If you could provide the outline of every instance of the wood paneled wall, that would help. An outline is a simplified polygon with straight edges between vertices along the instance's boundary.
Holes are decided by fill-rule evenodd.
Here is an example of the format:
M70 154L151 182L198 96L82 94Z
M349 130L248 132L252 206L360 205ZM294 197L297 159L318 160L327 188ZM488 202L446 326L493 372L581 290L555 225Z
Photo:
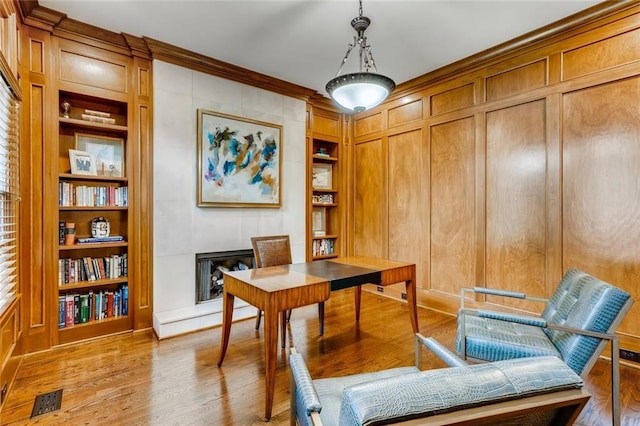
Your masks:
M540 297L550 296L568 267L577 267L627 290L637 302L619 329L624 347L640 348L640 114L640 5L627 3L623 8L604 10L594 19L593 10L567 28L566 23L557 23L564 30L554 35L542 35L525 47L515 41L513 50L501 46L501 54L487 52L487 60L463 63L429 82L428 78L418 79L381 107L352 117L353 160L350 172L354 202L350 216L351 253L417 262L419 303L431 308L455 314L461 286L476 286L521 291ZM485 301L528 311L540 311L533 303L493 297Z

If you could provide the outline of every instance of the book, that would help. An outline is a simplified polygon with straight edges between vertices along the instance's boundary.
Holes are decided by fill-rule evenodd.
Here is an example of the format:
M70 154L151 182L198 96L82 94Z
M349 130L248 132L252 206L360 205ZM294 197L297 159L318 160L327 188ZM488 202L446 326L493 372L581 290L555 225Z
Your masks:
M59 245L64 245L65 243L65 223L64 221L60 221L59 224Z
M65 328L73 327L74 323L74 298L73 294L67 294L65 297Z
M59 320L58 325L59 329L64 328L65 328L66 322L66 299L65 295L59 295L58 297L59 305L58 310L59 308Z
M83 260L84 266L88 280L89 281L96 281L96 277L95 272L93 268L93 263L91 257L84 257Z
M74 324L79 324L80 322L80 295L76 293L76 294L73 295L73 304L74 320Z
M99 111L89 109L85 109L85 114L92 116L107 118L109 118L111 113Z
M129 294L128 285L125 285L122 287L123 291L122 310L122 315L128 315L128 304Z
M80 307L79 308L80 312L79 323L87 323L89 320L90 307L89 306L89 296L88 294L84 294L79 296L80 303Z
M77 243L80 244L100 243L103 242L115 242L124 241L124 236L114 235L113 236L101 237L87 237L77 238Z

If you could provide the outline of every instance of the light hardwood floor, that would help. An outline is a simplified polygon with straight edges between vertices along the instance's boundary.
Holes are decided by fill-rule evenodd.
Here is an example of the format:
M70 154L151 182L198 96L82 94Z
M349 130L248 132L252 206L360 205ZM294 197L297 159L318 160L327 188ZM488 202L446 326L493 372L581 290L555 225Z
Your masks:
M262 329L255 331L253 319L233 324L228 352L221 368L216 367L220 340L220 327L159 341L149 332L121 335L56 348L50 351L31 355L26 358L1 413L1 425L49 424L72 425L265 425L261 417L264 411L264 367ZM325 336L318 336L317 307L310 306L294 310L289 327L288 344L293 344L306 360L312 375L316 378L378 370L413 364L413 338L406 304L375 294L363 292L361 320L358 326L354 322L352 290L333 293L326 305ZM600 360L586 379L586 388L593 396L578 420L580 425L610 425L609 388L609 364ZM623 415L623 425L640 425L640 370L622 366L621 371ZM286 350L281 350L278 361L272 425L289 424L289 375ZM455 319L420 308L419 321L422 334L434 336L452 349L455 330ZM63 393L61 410L29 420L36 395L61 388ZM444 366L437 358L425 351L421 368L430 369Z

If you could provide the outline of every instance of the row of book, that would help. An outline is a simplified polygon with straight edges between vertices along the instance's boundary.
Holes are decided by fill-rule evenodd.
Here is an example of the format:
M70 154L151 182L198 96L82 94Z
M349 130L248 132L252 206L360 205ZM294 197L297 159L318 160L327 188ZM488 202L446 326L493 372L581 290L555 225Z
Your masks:
M319 239L313 241L312 251L312 255L315 256L329 255L334 253L334 239Z
M126 253L119 255L115 254L109 257L95 258L90 257L76 258L63 258L59 259L59 265L58 284L61 285L72 283L92 281L107 279L113 279L121 277L126 277L128 274L128 257Z
M73 206L82 207L121 206L128 206L128 187L102 186L93 186L77 185L72 182L59 182L59 207L69 207Z
M59 329L73 327L74 325L87 323L100 320L128 315L128 308L129 294L128 285L125 284L120 286L117 290L113 291L106 290L96 291L91 291L82 294L74 293L60 294L58 298L59 300Z

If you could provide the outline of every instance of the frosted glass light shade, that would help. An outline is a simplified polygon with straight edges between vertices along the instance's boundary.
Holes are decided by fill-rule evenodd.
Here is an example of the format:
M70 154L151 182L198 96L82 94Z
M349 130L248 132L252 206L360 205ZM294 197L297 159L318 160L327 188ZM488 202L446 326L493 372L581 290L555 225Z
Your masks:
M333 79L327 83L326 88L329 95L342 107L353 112L361 112L379 105L395 89L395 83L389 78L380 74L361 72L341 75Z

